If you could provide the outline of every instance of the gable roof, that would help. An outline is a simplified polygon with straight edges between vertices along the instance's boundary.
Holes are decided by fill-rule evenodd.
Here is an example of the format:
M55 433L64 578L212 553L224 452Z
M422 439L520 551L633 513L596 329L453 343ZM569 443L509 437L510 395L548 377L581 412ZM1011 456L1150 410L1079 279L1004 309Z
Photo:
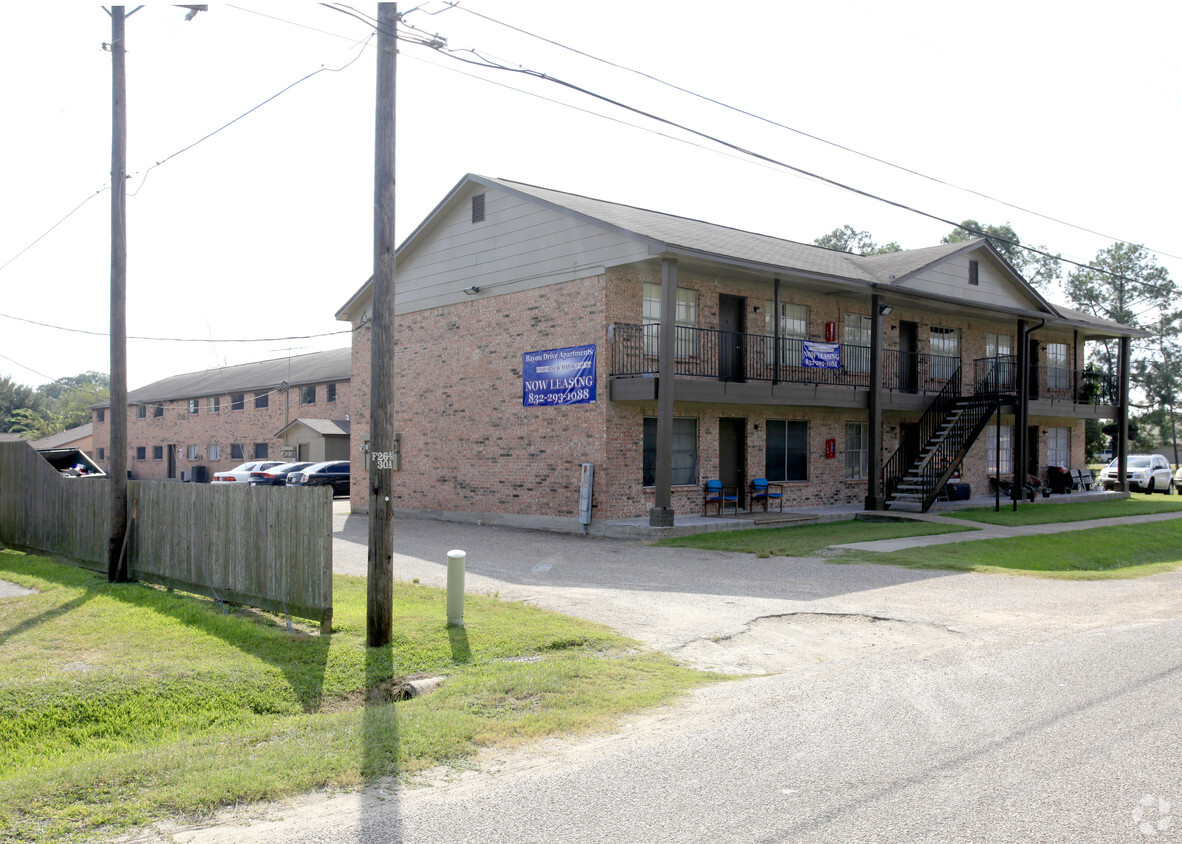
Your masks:
M1069 311L1049 302L1019 274L985 238L889 253L862 256L684 217L503 179L467 174L398 247L399 256L414 248L467 190L475 186L501 189L554 210L647 242L651 257L667 253L778 273L802 275L866 290L886 287L899 294L935 302L943 297L903 287L903 283L929 268L960 254L976 251L987 253L1031 305L1029 315L1054 319L1104 332L1140 333L1132 329L1076 311ZM373 281L370 277L337 312L336 319L349 319L356 304L367 294ZM949 301L944 305L961 306L972 303Z
M128 392L128 405L183 399L225 395L232 393L274 389L286 381L291 386L296 386L328 382L349 381L351 374L351 348L346 348L250 363L172 376ZM91 405L94 409L109 407L110 401Z
M93 423L86 424L69 429L33 442L33 448L40 449L58 448L93 435Z
M276 433L275 437L281 437L297 425L301 425L322 436L348 436L350 432L350 420L334 420L311 418L299 418L292 421Z

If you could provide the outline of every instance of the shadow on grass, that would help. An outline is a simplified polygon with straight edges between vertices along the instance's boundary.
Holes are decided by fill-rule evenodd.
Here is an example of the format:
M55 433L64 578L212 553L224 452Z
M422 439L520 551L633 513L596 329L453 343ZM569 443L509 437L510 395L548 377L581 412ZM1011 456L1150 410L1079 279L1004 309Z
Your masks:
M458 626L448 625L448 633L451 649L453 662L458 664L469 663L471 660L471 653L467 633L464 627Z
M0 643L36 625L68 614L97 597L108 597L138 608L148 609L213 637L280 670L305 711L311 713L319 710L322 699L330 639L318 636L292 637L278 629L252 624L226 614L215 604L202 596L164 591L141 583L111 584L91 569L78 566L63 558L38 554L39 558L51 564L39 568L37 577L64 587L85 590L81 596L46 611L36 618L29 619L0 634ZM78 574L88 574L90 578L82 579Z

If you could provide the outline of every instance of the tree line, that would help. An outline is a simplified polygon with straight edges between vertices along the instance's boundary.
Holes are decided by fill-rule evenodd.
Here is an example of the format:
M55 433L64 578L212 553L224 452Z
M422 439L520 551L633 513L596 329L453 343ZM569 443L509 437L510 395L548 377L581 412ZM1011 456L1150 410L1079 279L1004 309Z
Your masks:
M7 376L0 376L0 432L17 434L31 440L43 438L91 422L90 405L109 400L110 382L108 373L88 371L36 387L19 384Z

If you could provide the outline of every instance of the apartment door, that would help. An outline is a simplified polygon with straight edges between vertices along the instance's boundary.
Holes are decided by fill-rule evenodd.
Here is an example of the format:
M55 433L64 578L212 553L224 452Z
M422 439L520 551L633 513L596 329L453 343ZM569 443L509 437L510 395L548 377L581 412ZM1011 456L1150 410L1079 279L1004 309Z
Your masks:
M910 321L899 321L899 349L898 354L899 378L898 389L903 392L913 393L917 392L918 386L917 368L918 358L918 324Z
M176 479L176 445L171 444L165 446L166 459L167 463L167 478L172 479Z
M738 381L745 381L745 342L744 333L745 298L733 296L722 294L719 301L719 380Z
M1027 435L1027 473L1041 478L1044 474L1039 457L1040 430L1038 426L1028 426Z
M746 420L742 418L719 418L719 479L724 487L732 487L738 491L740 503L744 503L746 490L745 451Z

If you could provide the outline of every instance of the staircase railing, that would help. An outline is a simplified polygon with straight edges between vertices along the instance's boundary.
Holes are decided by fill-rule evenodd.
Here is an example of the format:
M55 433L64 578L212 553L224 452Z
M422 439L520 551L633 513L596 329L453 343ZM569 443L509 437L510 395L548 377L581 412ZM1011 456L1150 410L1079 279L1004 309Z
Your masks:
M962 382L961 368L958 367L929 405L918 423L916 432L913 438L905 438L898 448L884 464L882 478L884 500L893 495L908 469L912 467L924 447L932 438L949 411L960 397Z
M997 396L993 395L978 395L959 401L958 405L963 411L942 438L920 468L921 488L922 493L921 510L925 513L934 502L940 490L950 477L953 471L962 461L992 415L997 404Z

